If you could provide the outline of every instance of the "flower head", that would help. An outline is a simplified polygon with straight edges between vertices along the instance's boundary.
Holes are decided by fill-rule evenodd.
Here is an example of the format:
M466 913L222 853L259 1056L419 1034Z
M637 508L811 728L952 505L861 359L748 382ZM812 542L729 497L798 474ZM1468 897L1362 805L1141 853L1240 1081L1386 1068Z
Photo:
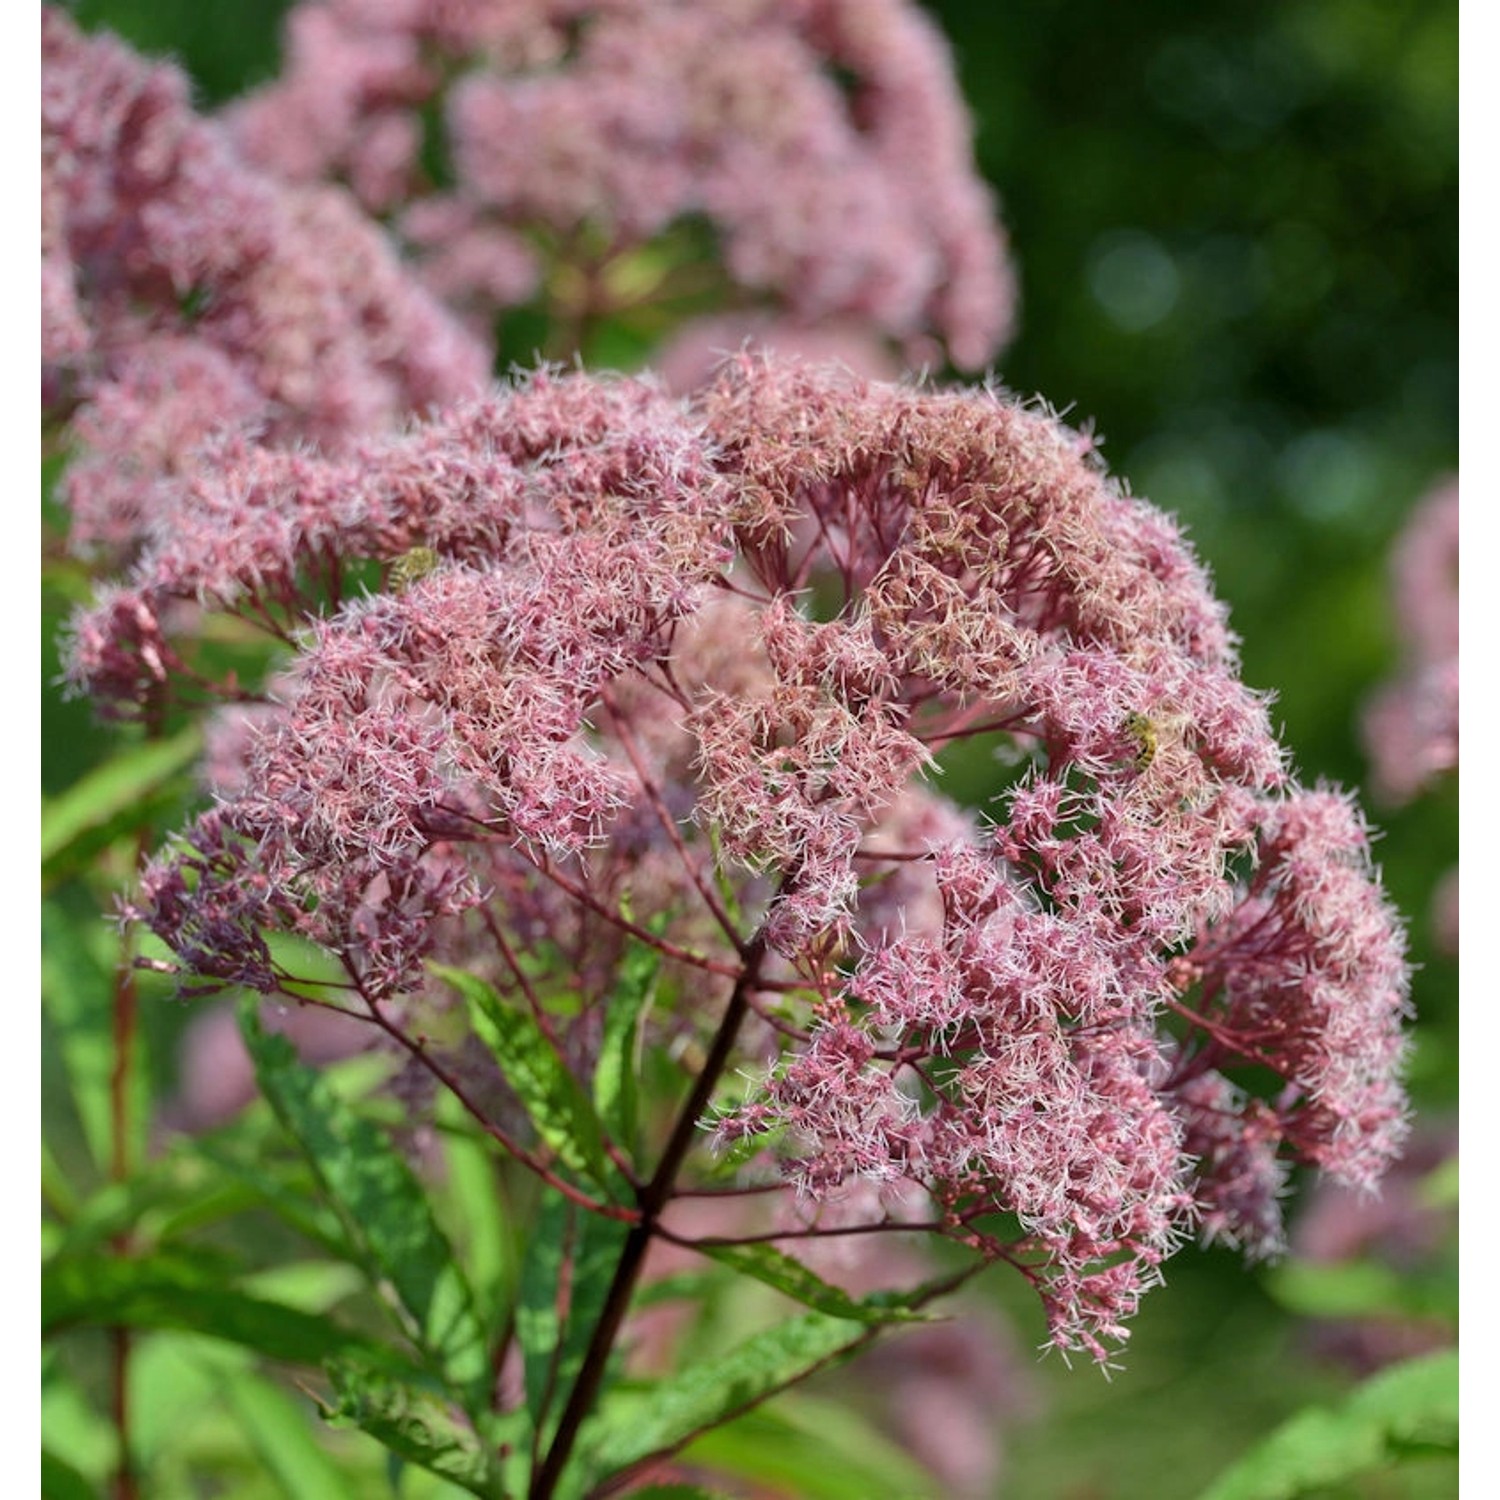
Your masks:
M97 691L160 693L178 674L168 605L191 598L250 617L271 598L301 622L294 656L216 809L148 874L139 910L199 974L271 990L283 983L262 932L286 926L330 948L368 1000L419 990L428 954L474 956L487 921L495 972L534 996L538 968L560 968L584 1057L626 939L655 944L676 967L669 1027L691 1032L730 977L757 1021L743 1036L758 1082L717 1120L719 1140L779 1139L784 1180L815 1201L865 1186L926 1193L947 1233L1019 1267L1043 1297L1055 1344L1105 1360L1168 1256L1195 1231L1266 1253L1281 1241L1278 1203L1287 1163L1303 1160L1348 1183L1374 1183L1401 1142L1406 971L1400 930L1370 865L1368 830L1346 796L1293 783L1261 697L1239 682L1234 641L1201 567L1169 520L1111 484L1056 419L988 390L938 393L745 356L689 402L647 384L549 375L337 459L224 447L192 477L207 498L203 531L162 539L76 629L75 677ZM933 782L947 746L989 743L1015 768L977 821L944 806ZM426 558L381 592L324 609L302 581L317 558L352 554L392 565L419 544Z
M644 0L580 5L577 0L495 1L458 7L436 0L390 6L358 0L303 0L288 18L286 73L230 112L233 131L251 157L295 182L341 179L375 212L391 214L444 296L484 311L527 299L551 256L564 264L550 291L565 300L592 258L629 281L631 252L656 241L680 259L686 224L704 220L716 235L731 283L751 296L768 296L802 322L852 318L906 344L915 364L932 359L934 333L961 367L983 366L1009 335L1015 294L988 191L972 169L968 124L940 34L909 0ZM453 186L434 189L425 114L441 106ZM591 246L580 271L568 253Z
M148 62L108 35L85 35L57 8L43 10L42 168L43 194L44 390L60 412L75 407L69 437L83 452L64 480L76 545L128 551L172 498L170 483L200 443L219 431L252 429L275 442L336 445L480 388L487 370L487 354L410 277L383 236L340 189L289 189L247 164L218 125L193 112L187 79L171 65Z

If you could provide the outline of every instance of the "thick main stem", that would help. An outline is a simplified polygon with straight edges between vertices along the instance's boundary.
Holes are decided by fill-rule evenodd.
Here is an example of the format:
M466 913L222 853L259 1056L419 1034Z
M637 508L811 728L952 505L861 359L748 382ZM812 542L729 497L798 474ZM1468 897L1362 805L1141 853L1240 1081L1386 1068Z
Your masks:
M531 1482L530 1500L550 1500L568 1460L581 1425L593 1405L659 1219L672 1194L675 1181L718 1080L728 1063L766 952L766 940L763 930L745 947L744 963L704 1064L678 1116L655 1173L636 1195L640 1216L627 1235L599 1319L545 1459Z

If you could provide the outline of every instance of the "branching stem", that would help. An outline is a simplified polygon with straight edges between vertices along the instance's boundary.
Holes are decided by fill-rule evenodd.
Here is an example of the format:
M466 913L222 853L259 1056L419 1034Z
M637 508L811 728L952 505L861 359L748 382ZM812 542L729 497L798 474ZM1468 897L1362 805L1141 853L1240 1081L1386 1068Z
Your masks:
M681 1109L652 1178L637 1192L639 1217L628 1233L596 1327L543 1464L533 1475L529 1500L551 1500L570 1455L580 1428L595 1399L653 1236L659 1231L659 1219L673 1192L676 1177L687 1155L718 1080L728 1062L766 954L766 936L763 928L744 948L744 963L706 1058Z

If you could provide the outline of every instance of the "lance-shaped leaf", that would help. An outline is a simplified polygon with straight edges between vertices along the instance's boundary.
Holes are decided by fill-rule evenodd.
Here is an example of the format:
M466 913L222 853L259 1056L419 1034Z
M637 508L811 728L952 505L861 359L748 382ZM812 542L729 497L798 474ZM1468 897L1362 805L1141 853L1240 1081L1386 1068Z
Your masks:
M316 1177L306 1169L305 1159L299 1159L294 1170L288 1162L269 1160L270 1146L257 1147L254 1141L231 1140L219 1135L198 1138L193 1144L194 1153L202 1156L293 1229L338 1258L353 1259L356 1254L340 1216L315 1199Z
M44 1138L40 1142L40 1186L43 1206L64 1223L72 1223L80 1207L78 1196L50 1142ZM47 1223L48 1232L62 1233L57 1223Z
M121 1326L189 1331L224 1340L279 1360L315 1366L331 1356L358 1354L370 1361L401 1369L403 1358L324 1315L305 1312L235 1288L220 1258L177 1251L137 1258L101 1252L56 1257L44 1270L42 1281L42 1333L47 1337L77 1326Z
M925 1315L912 1306L905 1305L901 1293L884 1294L890 1300L860 1299L825 1281L804 1264L767 1243L733 1245L697 1245L698 1252L771 1287L807 1307L830 1316L874 1325L925 1320ZM911 1294L925 1300L923 1292Z
M194 1142L184 1142L123 1181L110 1181L73 1207L61 1245L62 1253L81 1253L130 1232L138 1243L158 1243L246 1209L261 1206L264 1198L208 1160Z
M607 1002L603 1034L593 1080L593 1100L604 1126L633 1156L638 1144L638 1098L639 1042L642 1019L653 1001L662 954L640 941L630 941L618 969L617 981Z
M501 1458L504 1447L516 1447L525 1434L521 1418L489 1422L484 1438L453 1408L434 1393L415 1384L392 1380L377 1370L354 1362L335 1362L326 1370L335 1392L335 1404L325 1407L322 1415L333 1425L355 1425L376 1439L401 1460L419 1466L486 1500L505 1500L507 1492Z
M1458 1452L1458 1351L1446 1350L1398 1364L1363 1383L1338 1408L1312 1408L1298 1413L1252 1449L1204 1493L1201 1500L1288 1500L1325 1491L1366 1472L1387 1472L1404 1458Z
M177 794L173 782L196 757L201 746L201 732L192 726L169 739L147 741L118 752L43 807L41 823L41 855L44 881L50 882L64 876L117 837L140 827L154 811Z
M579 1459L592 1476L611 1476L647 1459L668 1456L701 1433L748 1410L818 1370L845 1358L874 1335L874 1329L866 1323L814 1313L795 1318L755 1335L721 1357L697 1364L643 1391L618 1392L585 1430Z
M530 1012L507 1004L488 983L476 976L451 967L432 965L432 972L458 990L468 1005L475 1030L494 1055L507 1080L529 1114L538 1135L567 1168L602 1187L619 1191L619 1175L606 1158L600 1122L588 1097Z
M602 1312L629 1227L581 1209L550 1188L544 1194L522 1265L516 1312L516 1335L522 1351L527 1408L536 1430L545 1431L548 1413L573 1385L592 1334Z
M302 1065L287 1038L267 1034L261 1026L255 1001L247 997L240 1009L241 1025L263 1093L301 1149L341 1220L364 1269L377 1287L390 1287L406 1334L425 1353L445 1382L468 1401L483 1403L489 1379L487 1340L468 1285L418 1180L383 1132L354 1112L315 1070Z

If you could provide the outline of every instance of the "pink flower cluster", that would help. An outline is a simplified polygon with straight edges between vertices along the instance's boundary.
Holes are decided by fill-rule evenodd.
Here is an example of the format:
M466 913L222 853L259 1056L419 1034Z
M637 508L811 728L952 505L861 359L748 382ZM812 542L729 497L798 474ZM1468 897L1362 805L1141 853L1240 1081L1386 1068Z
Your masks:
M154 868L144 886L179 948L202 973L263 989L274 987L259 928L287 923L348 958L368 994L385 995L417 983L433 923L477 904L482 890L452 845L500 837L563 856L591 845L628 795L618 772L583 741L584 718L604 683L663 654L672 626L729 558L727 519L715 511L722 484L708 466L699 434L667 400L641 384L542 378L508 397L471 405L410 434L333 461L233 444L208 457L180 529L144 553L129 585L112 588L74 625L74 680L101 699L146 702L182 664L166 635L174 604L189 598L268 619L272 608L311 619L308 579L332 555L398 562L420 543L435 568L403 589L348 601L333 617L311 623L291 671L275 685L275 705L243 738L238 790L193 829L194 855Z
M626 254L696 220L710 226L733 285L773 299L804 324L840 315L876 327L930 361L936 332L960 367L982 366L1008 337L1015 295L988 192L973 171L969 125L940 33L910 0L477 0L302 0L288 18L284 75L232 110L234 133L253 158L293 181L344 180L373 212L393 215L404 240L421 251L430 283L449 299L487 311L526 300L542 277L554 302L628 303L661 271L627 264Z
M296 647L214 809L148 871L138 909L192 972L270 992L287 983L264 934L289 928L330 948L365 1002L420 991L424 958L460 959L534 1004L569 995L567 1055L585 1069L622 941L653 943L670 965L659 1023L689 1035L716 1026L725 987L751 1012L739 1056L753 1080L746 1099L720 1098L716 1138L777 1148L785 1181L818 1200L874 1187L927 1193L944 1232L1018 1267L1044 1298L1055 1344L1104 1360L1167 1255L1197 1230L1266 1253L1280 1242L1279 1196L1290 1161L1369 1187L1396 1153L1405 1125L1400 1077L1407 980L1401 931L1370 866L1367 829L1345 796L1292 783L1262 699L1239 682L1233 638L1201 568L1169 519L1107 481L1078 434L992 391L934 392L746 356L695 399L675 403L646 383L548 376L333 460L222 446L193 475L200 524L161 539L74 629L74 681L125 706L178 690L185 663L172 612L189 598L269 624ZM961 741L995 749L1014 769L979 830L933 789L944 750ZM320 566L359 558L386 565L385 591L340 602L308 583Z
M1394 615L1405 658L1402 674L1379 693L1366 712L1365 735L1373 765L1376 791L1392 804L1408 801L1436 776L1458 765L1459 642L1458 579L1459 531L1459 489L1456 480L1437 487L1415 510L1397 542L1392 559Z
M76 545L126 549L138 542L163 503L159 484L183 468L195 448L216 431L250 427L274 442L334 445L481 388L488 374L488 354L412 279L386 240L344 192L331 188L289 190L243 162L221 127L194 114L185 77L174 67L146 62L112 37L84 35L59 9L42 14L42 313L44 406L56 417L71 418L66 440L78 451L64 481Z

